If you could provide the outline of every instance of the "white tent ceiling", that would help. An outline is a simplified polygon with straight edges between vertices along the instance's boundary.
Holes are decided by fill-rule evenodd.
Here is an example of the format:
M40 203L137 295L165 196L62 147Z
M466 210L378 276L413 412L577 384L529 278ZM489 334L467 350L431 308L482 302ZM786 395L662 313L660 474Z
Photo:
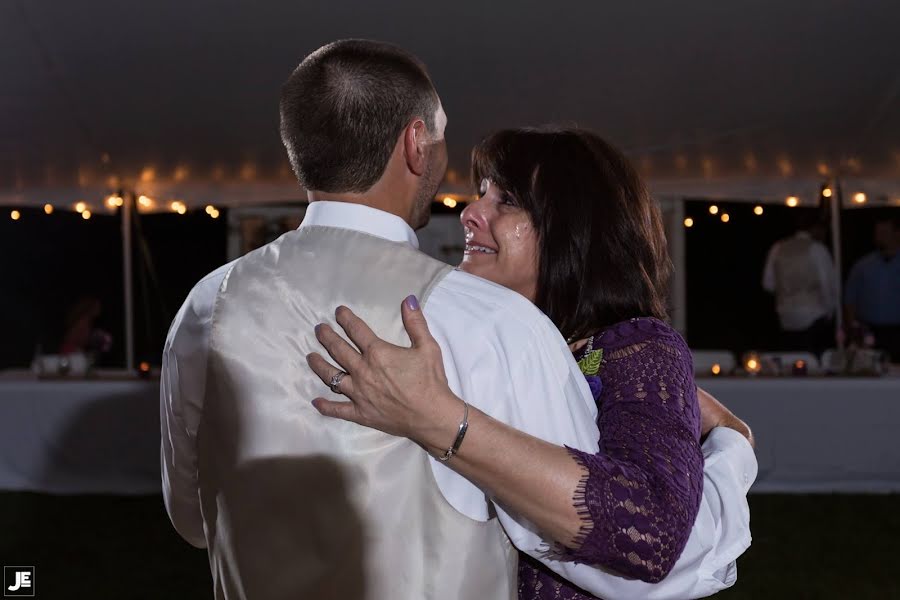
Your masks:
M448 130L452 171L443 190L464 193L469 148L486 132L502 127L553 122L590 127L628 151L660 197L700 197L779 201L789 194L810 202L827 176L842 175L846 192L865 191L873 202L900 202L900 46L895 42L900 4L891 1L795 0L609 3L454 2L450 3L335 1L324 4L283 0L261 2L190 0L157 2L9 0L0 4L0 204L97 202L117 187L155 196L162 202L177 198L190 205L268 203L303 199L286 163L278 137L277 98L280 85L300 58L323 43L343 37L369 37L401 44L428 64L450 119Z

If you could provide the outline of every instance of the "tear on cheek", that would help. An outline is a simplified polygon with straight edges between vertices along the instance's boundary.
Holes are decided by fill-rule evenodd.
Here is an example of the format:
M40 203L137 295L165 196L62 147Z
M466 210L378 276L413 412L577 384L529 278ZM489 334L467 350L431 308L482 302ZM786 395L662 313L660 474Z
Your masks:
M520 240L524 237L531 234L533 230L532 226L530 222L527 222L516 225L514 229L514 235L517 240Z

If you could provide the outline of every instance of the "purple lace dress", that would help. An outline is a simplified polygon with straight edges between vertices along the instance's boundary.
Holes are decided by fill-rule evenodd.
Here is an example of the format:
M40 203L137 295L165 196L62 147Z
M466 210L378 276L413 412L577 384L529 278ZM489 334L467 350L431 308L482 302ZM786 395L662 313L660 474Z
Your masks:
M568 449L586 472L573 500L584 522L575 547L561 549L561 559L605 567L627 577L652 582L660 582L671 569L685 547L702 499L703 459L699 443L700 417L690 351L679 333L658 319L644 318L622 322L596 333L589 346L575 354L598 402L599 453L594 455ZM520 552L519 600L581 600L595 597L569 583L533 559Z

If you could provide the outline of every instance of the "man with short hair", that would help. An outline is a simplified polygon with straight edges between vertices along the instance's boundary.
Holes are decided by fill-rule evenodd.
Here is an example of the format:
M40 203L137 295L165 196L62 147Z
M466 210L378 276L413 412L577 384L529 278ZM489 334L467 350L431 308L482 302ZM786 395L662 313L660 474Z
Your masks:
M424 67L408 53L384 43L348 39L319 48L300 64L282 89L281 134L299 181L306 187L310 204L300 228L210 274L194 287L173 323L165 346L161 398L163 487L167 511L178 532L195 546L208 548L216 598L364 598L379 600L515 598L517 555L509 540L590 592L607 597L702 597L734 583L734 561L750 543L745 495L757 472L749 442L728 428L707 442L707 511L670 578L656 586L618 577L600 568L555 561L531 525L492 502L485 493L408 440L319 415L310 402L319 395L337 399L306 366L304 357L318 348L312 327L321 322L336 325L333 306L348 305L390 343L409 344L397 308L406 296L416 295L442 349L451 389L488 414L551 443L597 452L596 405L559 331L529 301L514 292L453 269L418 252L414 228L424 225L447 163L444 110Z
M884 216L875 223L873 239L876 249L859 260L850 271L845 292L845 308L850 327L859 322L863 323L873 333L876 347L886 350L893 362L900 362L900 217Z
M813 215L800 213L797 218L797 225L794 234L773 244L767 256L762 281L763 288L775 296L776 308L782 333L782 345L784 350L803 350L819 356L834 344L834 329L833 316L838 305L837 276L833 260L824 244L813 236L813 230L823 226Z

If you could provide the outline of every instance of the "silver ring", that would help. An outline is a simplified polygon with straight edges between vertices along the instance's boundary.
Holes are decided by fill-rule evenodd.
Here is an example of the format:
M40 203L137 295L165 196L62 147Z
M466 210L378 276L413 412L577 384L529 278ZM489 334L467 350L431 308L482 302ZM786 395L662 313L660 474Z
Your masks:
M340 384L343 379L348 373L342 371L338 371L331 379L329 386L332 391L337 394L341 394L342 393L339 388Z

